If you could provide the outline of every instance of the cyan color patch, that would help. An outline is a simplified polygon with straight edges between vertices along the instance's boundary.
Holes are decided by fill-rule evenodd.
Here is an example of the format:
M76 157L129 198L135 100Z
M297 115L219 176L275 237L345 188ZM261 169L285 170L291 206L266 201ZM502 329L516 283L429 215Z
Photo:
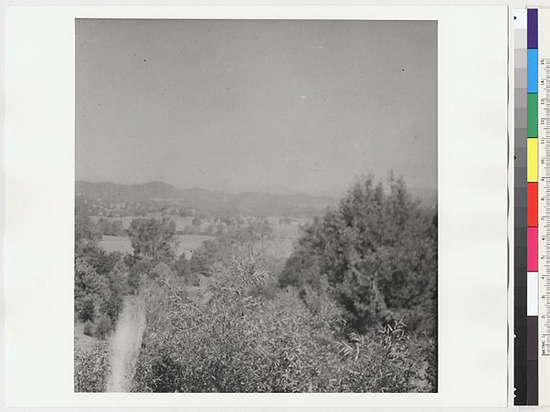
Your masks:
M538 89L538 49L527 49L527 93L537 93Z

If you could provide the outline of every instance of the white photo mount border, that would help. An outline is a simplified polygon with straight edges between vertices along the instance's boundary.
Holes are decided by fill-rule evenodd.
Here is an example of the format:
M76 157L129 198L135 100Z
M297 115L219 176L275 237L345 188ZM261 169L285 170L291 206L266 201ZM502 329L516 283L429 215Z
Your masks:
M310 407L464 406L507 406L507 174L507 95L508 11L506 6L467 7L275 6L178 6L8 6L6 14L6 244L5 252L6 320L6 400L9 407ZM75 18L114 18L293 19L438 20L438 160L439 232L439 390L436 394L73 394L73 299L75 35Z

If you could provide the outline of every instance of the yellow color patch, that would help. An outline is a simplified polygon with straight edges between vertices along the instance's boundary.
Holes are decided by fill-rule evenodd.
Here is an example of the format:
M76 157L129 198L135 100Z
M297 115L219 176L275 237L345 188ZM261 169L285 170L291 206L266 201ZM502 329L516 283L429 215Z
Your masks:
M528 138L527 141L527 182L538 182L538 138Z

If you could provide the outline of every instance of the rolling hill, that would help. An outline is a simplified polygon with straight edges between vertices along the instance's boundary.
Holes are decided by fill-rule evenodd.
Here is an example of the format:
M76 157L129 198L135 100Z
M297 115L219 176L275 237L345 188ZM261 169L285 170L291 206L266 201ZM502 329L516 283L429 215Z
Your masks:
M182 189L162 182L154 182L130 185L107 182L91 183L93 182L76 181L76 197L82 196L99 200L108 203L115 203L129 201L137 202L174 201L183 206L192 209L233 214L273 216L288 215L310 211L321 211L328 207L337 205L338 199L326 196L312 196L304 194L273 194L257 192L234 193L236 194L214 192L199 188Z

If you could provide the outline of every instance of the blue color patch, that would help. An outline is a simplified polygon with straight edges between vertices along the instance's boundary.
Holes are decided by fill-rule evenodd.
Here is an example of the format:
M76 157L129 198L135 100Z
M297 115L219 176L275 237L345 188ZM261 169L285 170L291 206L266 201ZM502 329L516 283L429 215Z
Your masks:
M538 93L538 49L527 49L527 93Z

